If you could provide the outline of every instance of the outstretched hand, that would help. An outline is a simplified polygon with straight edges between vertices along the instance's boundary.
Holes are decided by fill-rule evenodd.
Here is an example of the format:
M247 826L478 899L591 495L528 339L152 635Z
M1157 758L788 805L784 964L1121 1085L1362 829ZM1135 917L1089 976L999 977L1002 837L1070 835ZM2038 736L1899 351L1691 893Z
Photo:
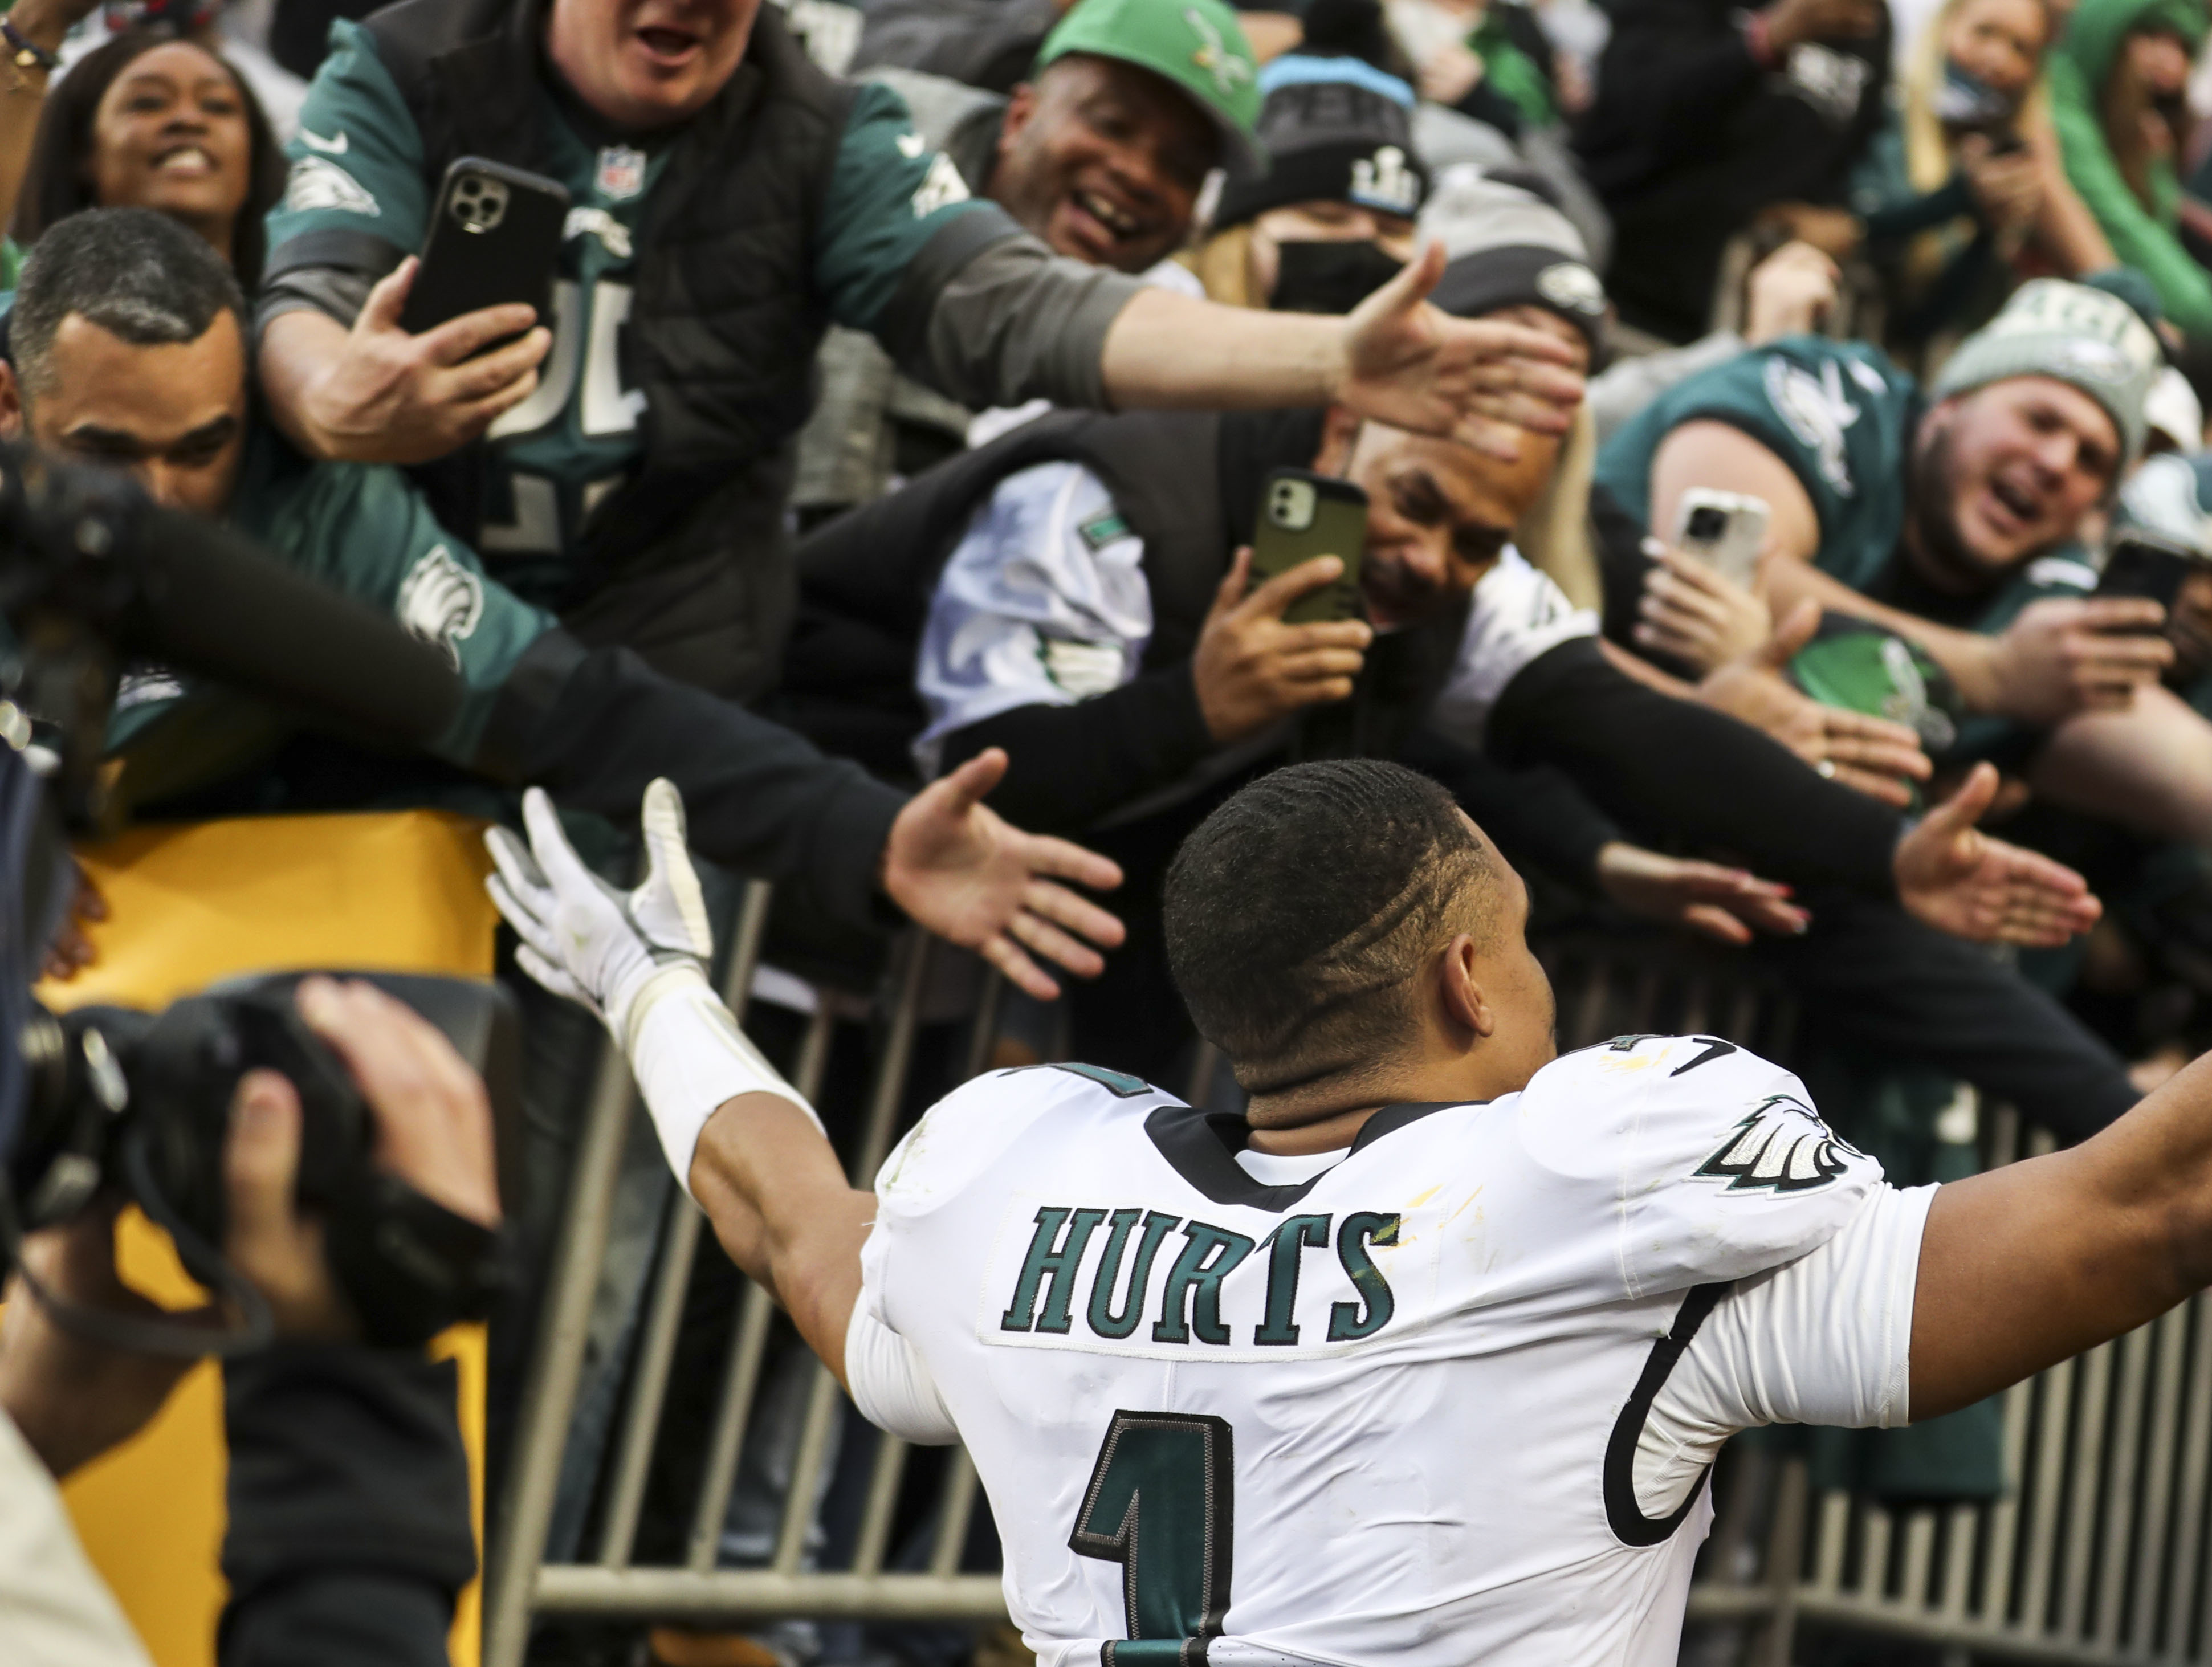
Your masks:
M1908 911L1926 923L1973 941L2002 942L2028 947L2054 947L2092 927L2102 914L2101 904L2076 872L2046 857L1983 834L1975 824L1994 800L2001 781L1996 767L1985 762L1977 764L1952 799L1936 806L1898 843L1893 864L1900 900Z
M1596 872L1599 886L1613 903L1629 913L1667 925L1681 927L1731 946L1748 945L1757 931L1794 936L1808 929L1810 913L1790 901L1789 886L1759 878L1747 870L1705 861L1675 858L1621 841L1612 841L1600 849Z
M1455 319L1426 302L1443 274L1447 262L1442 244L1433 241L1350 315L1338 401L1359 415L1414 432L1451 436L1485 453L1510 461L1519 456L1518 429L1561 435L1568 429L1584 389L1571 347L1556 337L1515 323Z
M1083 977L1096 976L1105 963L1094 946L1118 947L1125 934L1121 921L1058 882L1066 880L1096 890L1112 889L1122 880L1117 865L1066 840L1029 834L1009 825L981 801L1004 776L1009 760L1002 750L991 747L936 781L906 806L895 822L884 855L883 888L916 922L957 945L975 950L1012 982L1040 1001L1055 999L1060 989L1026 952L1042 957Z
M1756 651L1712 670L1698 685L1698 699L1765 732L1830 779L1901 809L1911 804L1914 787L1933 773L1917 733L1907 726L1814 701L1789 683L1784 669L1811 637L1820 621L1820 608L1809 599L1790 613Z

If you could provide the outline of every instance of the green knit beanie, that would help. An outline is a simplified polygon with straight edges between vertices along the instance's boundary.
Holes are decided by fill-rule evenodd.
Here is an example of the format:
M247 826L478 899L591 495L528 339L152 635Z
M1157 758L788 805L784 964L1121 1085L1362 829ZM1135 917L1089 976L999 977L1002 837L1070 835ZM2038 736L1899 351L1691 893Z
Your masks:
M1964 341L1936 380L1930 392L1939 401L2014 377L2044 376L2072 385L2097 402L2111 417L2120 435L2126 464L2140 456L2146 432L2145 402L2165 361L2157 336L2124 300L2100 289L2057 279L2037 279L2021 287L1991 322Z

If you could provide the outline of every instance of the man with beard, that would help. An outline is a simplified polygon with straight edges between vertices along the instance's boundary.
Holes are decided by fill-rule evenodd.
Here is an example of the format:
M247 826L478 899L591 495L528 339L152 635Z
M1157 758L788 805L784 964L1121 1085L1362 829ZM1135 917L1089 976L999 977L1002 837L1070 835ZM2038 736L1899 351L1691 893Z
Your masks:
M1869 346L1810 337L1789 338L1678 385L1620 432L1601 455L1594 511L1608 551L1608 632L1618 636L1638 603L1638 539L1675 528L1684 494L1699 487L1757 496L1771 508L1762 575L1775 618L1811 599L1826 611L1825 633L1858 621L1910 646L1930 709L1923 731L1936 752L2020 766L2033 790L2050 802L2166 838L2212 839L2212 728L2157 681L2171 656L2154 602L2090 596L2096 572L2078 539L2087 518L2107 502L2142 449L2144 399L2161 362L2156 338L2130 307L2100 289L2045 279L2025 286L1991 324L1961 346L1927 394Z

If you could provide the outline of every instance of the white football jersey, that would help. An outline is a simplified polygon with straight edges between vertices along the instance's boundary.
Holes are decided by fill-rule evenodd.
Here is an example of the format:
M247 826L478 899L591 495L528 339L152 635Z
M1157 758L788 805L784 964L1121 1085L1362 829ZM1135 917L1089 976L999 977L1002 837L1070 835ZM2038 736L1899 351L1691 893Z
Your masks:
M1902 1422L1905 1337L1923 1197L1871 1257L1853 1223L1883 1218L1881 1170L1827 1129L1790 1074L1712 1037L1628 1037L1564 1057L1494 1103L1393 1106L1376 1114L1340 1161L1297 1184L1266 1184L1242 1165L1243 1120L1205 1115L1137 1080L1081 1067L1040 1067L981 1077L934 1107L884 1164L856 1324L895 1333L972 1455L998 1519L1011 1612L1047 1667L1274 1664L1672 1663L1694 1552L1711 1518L1700 1469L1727 1430L1817 1408L1824 1421ZM1747 1381L1701 1447L1697 1417L1649 1415L1687 1339L1741 1280L1781 1306L1722 1317L1723 1355L1684 1377ZM1842 1299L1773 1272L1829 1261L1879 1264L1876 1298ZM1650 1466L1686 1451L1693 1460L1653 1506ZM864 1410L878 1373L857 1346L847 1356Z

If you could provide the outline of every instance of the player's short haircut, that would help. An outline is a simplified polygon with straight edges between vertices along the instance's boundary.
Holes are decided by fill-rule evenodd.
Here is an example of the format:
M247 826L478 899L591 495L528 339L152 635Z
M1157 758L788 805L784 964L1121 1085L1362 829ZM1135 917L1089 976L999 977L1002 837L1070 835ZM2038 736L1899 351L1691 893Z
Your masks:
M9 349L21 386L32 397L52 391L52 346L64 320L74 313L134 346L198 342L224 310L245 322L245 299L229 265L204 238L162 214L140 207L88 210L56 222L40 237L22 270L9 332Z
M1380 1068L1408 1042L1416 1007L1412 978L1455 933L1470 932L1486 945L1495 924L1496 865L1440 785L1402 766L1370 759L1293 765L1261 777L1220 806L1184 841L1166 876L1163 903L1166 946L1174 978L1200 1034L1222 1049L1247 1092L1267 1092Z

